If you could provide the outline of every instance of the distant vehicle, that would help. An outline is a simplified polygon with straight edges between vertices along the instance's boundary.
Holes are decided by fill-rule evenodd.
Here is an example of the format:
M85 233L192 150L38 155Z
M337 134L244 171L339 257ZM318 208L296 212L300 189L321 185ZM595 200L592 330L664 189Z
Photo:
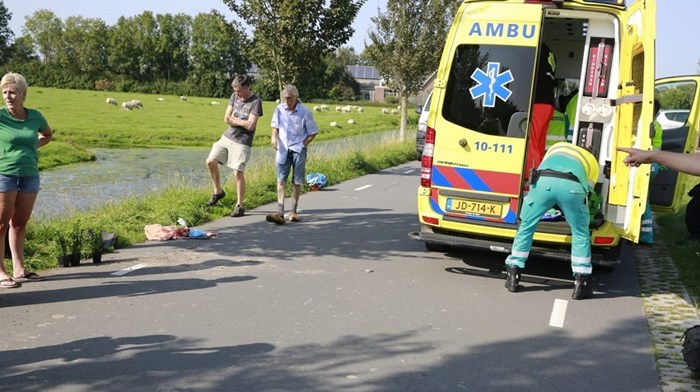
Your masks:
M416 142L416 146L417 158L419 161L422 157L423 150L425 142L425 138L428 118L430 105L432 96L432 90L428 96L422 108L420 106L416 107L416 112L420 114L417 127Z
M689 117L690 111L682 109L670 109L666 110L660 110L658 115L656 118L663 130L670 129L674 129L679 128L685 125Z

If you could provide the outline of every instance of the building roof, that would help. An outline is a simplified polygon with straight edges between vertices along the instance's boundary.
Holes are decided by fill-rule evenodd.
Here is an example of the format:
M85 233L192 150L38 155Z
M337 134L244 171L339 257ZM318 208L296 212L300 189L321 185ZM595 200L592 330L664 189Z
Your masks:
M371 66L348 65L345 69L356 79L369 79L380 80L381 76L375 67Z

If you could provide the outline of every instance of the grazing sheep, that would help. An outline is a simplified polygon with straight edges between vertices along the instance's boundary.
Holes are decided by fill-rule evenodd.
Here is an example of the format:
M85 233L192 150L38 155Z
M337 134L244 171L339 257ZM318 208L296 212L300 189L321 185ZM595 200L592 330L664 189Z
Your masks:
M348 124L353 124L355 123L354 119L348 119Z
M164 100L164 98L162 97L160 97L156 99L158 102L163 102Z
M131 103L132 102L126 101L122 103L121 106L123 110L132 110L133 108L133 107Z
M390 112L388 109L384 108L382 110L383 115L384 114L389 114Z
M180 100L184 102L187 102L188 98L187 96L180 96Z
M390 112L390 114L398 114L398 110L394 109L393 108Z
M216 101L211 101L210 104L213 105L220 105L220 102Z
M321 111L321 107L319 106L313 106L313 111L319 112Z
M114 106L118 105L117 100L113 98L107 98L106 101L106 103L112 105L116 105Z
M330 125L332 127L336 127L338 126L337 122L331 122Z
M130 102L133 108L138 109L143 108L143 103L139 100L133 99L135 100L131 100Z
M339 106L336 106L335 110L337 111L335 112L341 112L342 110L343 109Z
M276 102L278 105L280 103L280 99L276 99L275 103Z
M341 109L342 112L345 113L351 113L352 111L352 107L350 106L343 106Z
M329 110L329 109L328 105L324 104L320 106L321 110L321 111L325 111Z
M362 113L364 112L364 108L362 107L358 107L357 110L357 112Z
M402 106L400 104L398 107L397 105L397 110L401 110Z

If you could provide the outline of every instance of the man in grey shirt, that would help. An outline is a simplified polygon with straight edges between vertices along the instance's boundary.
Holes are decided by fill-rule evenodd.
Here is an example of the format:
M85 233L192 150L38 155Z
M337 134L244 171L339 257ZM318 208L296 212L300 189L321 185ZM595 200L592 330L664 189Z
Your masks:
M234 170L236 180L237 202L235 207L231 214L232 217L244 216L245 210L243 205L246 187L246 182L244 174L245 167L251 155L253 141L258 119L263 115L262 100L250 90L251 77L245 75L239 75L234 78L232 85L234 92L231 96L223 121L229 126L220 139L214 143L207 159L206 163L214 188L214 192L207 205L212 206L225 197L225 193L222 189L218 164L224 164Z

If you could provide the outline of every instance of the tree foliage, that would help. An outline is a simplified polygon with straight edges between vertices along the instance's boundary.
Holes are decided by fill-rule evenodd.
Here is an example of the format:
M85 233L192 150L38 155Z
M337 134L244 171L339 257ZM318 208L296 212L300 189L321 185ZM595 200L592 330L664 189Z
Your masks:
M386 11L371 19L376 24L369 34L370 45L365 49L365 54L387 81L388 86L396 91L402 101L401 134L405 134L407 97L418 92L426 78L437 69L445 39L455 12L460 3L452 0L388 0Z
M351 26L359 10L366 0L335 0L328 2L324 0L222 0L225 4L253 29L252 45L246 53L253 63L257 64L262 73L273 78L280 90L287 84L295 84L302 92L312 90L319 85L316 76L325 69L323 62L324 55L333 51L348 41L355 31Z
M12 52L11 44L14 37L13 31L9 28L9 23L12 17L12 13L10 12L4 4L4 2L0 1L0 64L6 63L10 57Z

